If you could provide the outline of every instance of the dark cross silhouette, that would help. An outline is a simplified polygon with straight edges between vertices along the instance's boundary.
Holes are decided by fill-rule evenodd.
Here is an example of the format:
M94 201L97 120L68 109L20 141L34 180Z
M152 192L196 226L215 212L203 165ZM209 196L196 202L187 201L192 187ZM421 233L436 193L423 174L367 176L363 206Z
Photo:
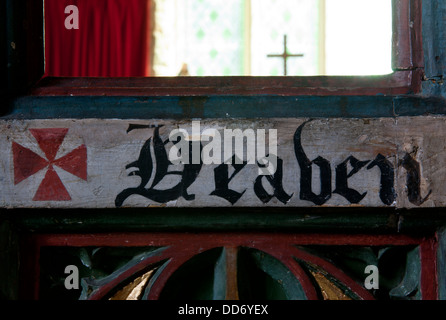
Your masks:
M287 59L291 57L302 57L305 55L303 54L289 54L287 48L287 35L284 35L284 49L282 54L268 54L267 56L268 58L273 57L278 57L283 59L284 61L284 74L286 77L287 73Z

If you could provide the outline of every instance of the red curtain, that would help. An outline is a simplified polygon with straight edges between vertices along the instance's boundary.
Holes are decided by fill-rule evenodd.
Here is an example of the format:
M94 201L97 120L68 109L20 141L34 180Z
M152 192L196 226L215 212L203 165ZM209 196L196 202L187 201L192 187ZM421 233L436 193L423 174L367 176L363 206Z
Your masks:
M45 0L45 68L47 76L66 77L134 77L150 75L150 34L149 7L150 0ZM67 29L64 22L67 18L71 21L73 11L65 12L65 8L71 5L78 7L79 29Z

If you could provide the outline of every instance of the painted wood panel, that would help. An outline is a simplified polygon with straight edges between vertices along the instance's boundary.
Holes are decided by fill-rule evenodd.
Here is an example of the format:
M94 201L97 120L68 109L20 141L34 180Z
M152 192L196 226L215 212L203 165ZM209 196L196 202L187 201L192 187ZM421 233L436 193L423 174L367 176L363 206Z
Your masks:
M446 205L446 193L443 182L446 178L446 117L412 117L357 119L336 118L311 120L301 118L237 119L174 120L53 119L43 120L1 120L0 125L1 134L0 177L1 185L0 206L4 208L104 208L127 207L311 207L320 206L335 207L354 206L377 207L438 207ZM184 129L190 139L184 146L190 146L189 163L172 164L170 154L174 147L180 152L178 141L169 137L176 129ZM226 134L235 133L237 129L256 145L253 160L249 163L247 143L243 144L242 163L236 163L237 139L225 146ZM278 142L274 171L262 172L262 145L265 149L264 157L274 151L274 141ZM220 136L221 150L211 148L209 134ZM209 160L214 155L214 163L206 164L203 159ZM198 160L192 157L198 149ZM269 163L274 163L271 153Z

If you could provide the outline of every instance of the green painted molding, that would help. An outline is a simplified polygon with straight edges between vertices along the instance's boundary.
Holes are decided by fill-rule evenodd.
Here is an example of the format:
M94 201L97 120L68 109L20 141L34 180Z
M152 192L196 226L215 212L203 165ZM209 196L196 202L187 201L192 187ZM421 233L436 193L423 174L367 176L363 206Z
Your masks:
M69 210L51 209L1 210L0 215L14 223L19 229L28 232L70 233L83 232L145 232L162 231L183 232L216 231L229 231L308 232L364 233L406 234L434 233L436 229L442 226L446 226L446 216L440 209L424 209L396 210L392 208L338 208L332 208L328 211L324 208L213 208L156 208L138 209L120 208L122 209Z
M446 275L444 271L446 270L446 227L442 227L437 234L438 240L437 263L437 267L438 273L437 272L438 280L437 278L438 288L438 295L440 300L446 300Z
M440 115L446 115L446 100L439 97L422 97L414 95L399 96L269 96L220 96L198 97L120 97L84 96L78 97L56 96L27 96L16 99L13 104L12 112L2 119L58 119L65 118L70 119L89 118L142 119L195 119L218 118L223 119L242 118L369 118L407 116Z

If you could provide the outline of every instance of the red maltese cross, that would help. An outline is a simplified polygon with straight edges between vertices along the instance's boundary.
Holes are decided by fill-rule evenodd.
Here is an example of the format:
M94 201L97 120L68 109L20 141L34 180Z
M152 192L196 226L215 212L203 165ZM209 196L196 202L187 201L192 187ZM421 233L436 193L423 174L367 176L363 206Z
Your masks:
M42 170L47 169L45 176L40 184L36 193L32 201L70 201L71 197L55 170L54 165L86 181L87 179L87 153L86 146L82 145L65 155L57 159L56 158L57 153L68 131L66 128L54 128L52 129L30 129L31 134L34 136L40 148L46 156L46 159L32 151L14 142L12 143L12 147L14 167L14 183L15 185Z

